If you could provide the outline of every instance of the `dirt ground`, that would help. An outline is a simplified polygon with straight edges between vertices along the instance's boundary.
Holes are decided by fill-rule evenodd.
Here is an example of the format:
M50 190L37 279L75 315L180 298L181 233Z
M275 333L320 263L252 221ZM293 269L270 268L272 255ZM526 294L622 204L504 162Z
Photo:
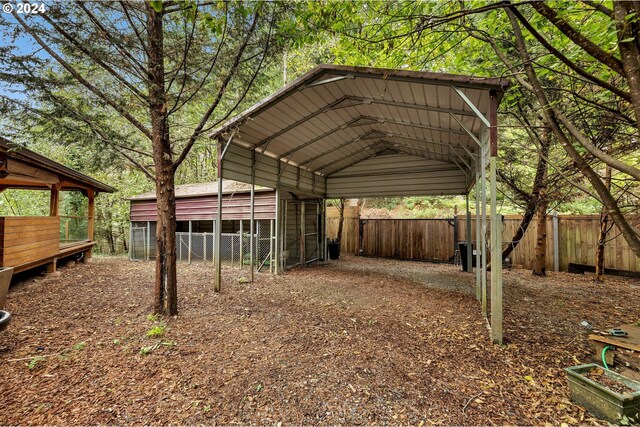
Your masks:
M289 424L304 425L355 424L444 424L467 425L512 424L524 425L602 423L569 401L563 368L591 360L582 319L602 328L640 320L640 280L609 277L606 284L594 284L589 276L555 273L540 279L525 271L505 271L505 346L491 344L487 327L471 289L475 277L449 265L348 257L331 264L291 271L277 278L261 273L254 284L242 282L243 271L225 268L222 294L212 292L212 266L199 264L179 266L179 316L169 319L151 319L153 263L131 262L122 258L96 258L92 264L63 267L59 276L29 278L11 287L7 308L14 316L12 324L0 336L0 424L86 425L91 424Z

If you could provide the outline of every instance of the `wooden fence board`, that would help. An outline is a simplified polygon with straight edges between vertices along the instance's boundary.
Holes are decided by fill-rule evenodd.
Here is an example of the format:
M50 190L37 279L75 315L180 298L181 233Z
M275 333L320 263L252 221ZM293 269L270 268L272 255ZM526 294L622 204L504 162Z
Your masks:
M363 254L369 256L389 257L405 259L449 261L454 255L454 241L466 241L466 217L461 215L458 219L458 236L453 235L452 219L364 219L363 236ZM594 265L599 229L599 215L558 215L559 265L561 271L567 271L570 263ZM608 241L605 247L605 268L640 272L640 258L636 257L620 234L615 225L608 234ZM537 223L534 217L523 237L510 257L513 265L528 269L532 269L535 259L535 250L537 235ZM358 223L357 212L354 208L346 210L341 249L347 253L355 253L357 245ZM521 215L505 215L503 226L503 244L510 242L522 219ZM548 215L546 225L547 238L546 267L548 271L553 270L553 224L552 217ZM333 212L329 209L327 234L329 238L335 238L338 224L337 211ZM476 236L475 215L471 219L472 239L475 245ZM486 231L490 231L489 223Z

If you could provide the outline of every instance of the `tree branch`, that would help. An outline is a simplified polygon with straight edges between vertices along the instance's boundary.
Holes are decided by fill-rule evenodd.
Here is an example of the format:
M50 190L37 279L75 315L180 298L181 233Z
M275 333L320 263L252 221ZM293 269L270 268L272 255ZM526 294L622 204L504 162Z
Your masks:
M220 102L224 94L229 83L235 74L242 57L250 39L256 28L259 17L260 11L257 10L251 26L242 44L238 50L232 66L222 83L214 100L203 116L177 159L174 163L174 171L183 162L191 148L197 139L202 134L203 129Z
M627 101L631 102L631 97L630 93L620 89L614 85L602 80L587 72L569 59L557 49L551 45L546 38L541 35L518 10L514 8L512 10L514 14L525 28L535 37L538 42L563 63L578 74L592 82L614 93Z
M42 18L46 21L59 33L73 45L106 71L114 77L145 103L148 102L148 97L140 91L112 68L93 53L86 49L83 44L79 42L70 34L61 27L46 14L42 14Z
M566 21L558 15L555 10L543 2L533 2L532 6L538 13L546 18L561 32L587 53L617 73L624 76L623 62L610 53L605 51L599 46L583 35ZM513 7L509 10L513 11Z
M46 44L26 22L14 11L12 14L16 20L38 44L64 68L80 83L109 105L145 135L152 140L151 132L140 122L121 106L99 89L86 80L83 76Z

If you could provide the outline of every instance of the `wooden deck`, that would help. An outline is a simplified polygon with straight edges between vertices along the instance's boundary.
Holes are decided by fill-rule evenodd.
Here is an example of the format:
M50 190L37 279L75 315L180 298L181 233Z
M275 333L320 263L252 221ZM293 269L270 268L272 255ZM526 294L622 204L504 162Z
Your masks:
M24 271L41 265L54 263L57 259L67 257L79 253L86 252L90 253L95 243L89 240L60 244L60 220L59 216L23 217L0 217L0 267L13 267L15 272Z
M604 336L592 334L588 336L594 347L595 351L595 358L599 361L602 357L604 348L608 346L608 351L604 352L605 360L609 366L620 366L622 374L630 378L640 381L640 324L633 324L621 325L620 328L628 333L627 337Z

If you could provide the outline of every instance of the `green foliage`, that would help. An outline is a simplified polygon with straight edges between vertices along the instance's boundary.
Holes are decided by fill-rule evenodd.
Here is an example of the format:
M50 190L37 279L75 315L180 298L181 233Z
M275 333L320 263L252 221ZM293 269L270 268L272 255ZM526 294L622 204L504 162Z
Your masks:
M44 216L49 215L50 192L42 190L7 189L0 193L0 216Z
M151 338L158 337L160 338L163 337L166 331L166 327L163 325L156 325L151 328L151 329L147 331L146 335Z
M402 203L402 198L398 197L390 197L388 198L367 198L367 206L375 208L382 208L392 210Z
M168 340L162 339L162 340L153 345L145 346L141 347L139 351L140 354L145 356L150 354L162 346L171 347L176 345L176 343Z
M159 314L155 313L151 313L147 315L146 319L151 322L155 322L159 321L162 317Z
M154 11L158 13L162 12L163 7L162 0L152 0L150 1L149 2L150 6L152 7Z
M41 366L40 362L42 362L46 360L46 358L42 356L36 356L31 359L28 364L28 368L29 370L33 370L37 368L35 367Z
M86 342L81 342L79 343L78 343L73 346L73 350L77 351L81 351L85 349L86 347Z

